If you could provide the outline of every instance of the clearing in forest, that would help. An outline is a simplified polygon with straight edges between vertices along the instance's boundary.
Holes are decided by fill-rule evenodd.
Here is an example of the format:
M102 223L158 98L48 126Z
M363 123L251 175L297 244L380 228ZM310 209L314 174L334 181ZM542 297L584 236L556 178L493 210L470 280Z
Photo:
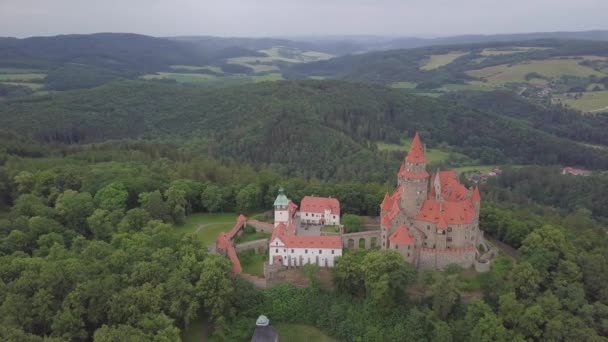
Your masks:
M489 48L483 49L480 55L485 56L490 56L503 55L519 53L535 51L540 51L550 49L546 47L523 47L513 46L511 47Z
M560 96L556 98L564 104L572 108L580 110L586 112L601 112L603 111L608 112L608 89L603 91L599 91L585 92L581 93L581 97L576 99L574 98L569 98L565 96Z
M569 75L581 77L587 77L594 75L599 77L606 76L606 74L585 66L579 64L580 60L570 59L548 59L544 60L535 60L513 65L505 64L473 70L465 71L468 75L485 81L488 85L495 86L503 85L509 83L527 83L526 76L531 73L536 73L548 78L559 78L564 75Z
M436 69L443 66L447 65L451 63L456 59L463 56L468 54L468 52L455 51L447 54L434 55L430 55L428 59L424 60L422 66L421 64L420 69L426 71Z

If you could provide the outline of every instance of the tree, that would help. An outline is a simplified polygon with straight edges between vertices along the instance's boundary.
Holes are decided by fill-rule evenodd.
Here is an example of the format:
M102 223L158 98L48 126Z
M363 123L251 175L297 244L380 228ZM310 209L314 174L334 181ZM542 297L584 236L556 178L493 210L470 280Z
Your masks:
M146 210L150 215L154 219L166 221L168 218L168 211L167 206L160 191L157 190L152 192L144 192L139 195L139 202L142 208Z
M65 190L58 198L56 204L56 209L61 220L67 227L88 235L88 226L86 219L93 213L94 209L93 199L89 193L85 192L80 193L73 190Z
M403 301L405 288L411 283L415 277L416 272L412 265L406 262L401 255L394 251L376 250L372 250L363 259L362 266L366 290L368 297L380 307L388 309Z
M238 193L236 199L236 208L237 212L242 213L250 213L260 208L261 200L262 200L260 188L257 184L253 183L241 189Z
M363 275L362 262L367 252L364 250L357 250L352 253L347 253L337 259L335 267L332 270L332 278L338 292L345 293L354 296L359 296L365 294L365 284Z
M144 210L139 208L135 208L128 211L124 217L120 222L118 226L120 232L132 232L141 231L142 229L151 219L150 215Z
M97 204L98 208L109 211L118 210L124 210L129 195L126 189L122 183L111 183L98 191L95 195L94 199Z
M172 222L176 224L182 224L185 220L186 208L187 202L185 197L186 193L184 190L182 190L175 186L171 186L165 193L166 203Z
M213 321L217 322L221 322L232 317L232 303L234 292L234 285L231 278L231 264L227 259L216 255L211 255L203 260L200 278L196 285L203 303L203 307Z
M452 312L460 300L460 292L458 289L458 275L454 274L452 275L440 274L438 278L430 289L430 294L432 298L432 308L435 314L441 319L446 319Z
M344 225L347 232L356 232L360 231L363 223L363 219L359 216L350 214L344 214L340 222Z
M208 185L203 192L201 196L201 201L203 205L207 210L208 212L213 213L223 211L223 198L221 189L215 185Z

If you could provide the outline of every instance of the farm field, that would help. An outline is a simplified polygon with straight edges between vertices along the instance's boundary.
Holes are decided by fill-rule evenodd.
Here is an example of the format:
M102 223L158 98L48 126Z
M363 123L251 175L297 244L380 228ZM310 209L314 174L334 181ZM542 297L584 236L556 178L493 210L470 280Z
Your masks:
M282 47L273 47L268 49L259 50L259 52L266 54L267 57L248 56L229 58L226 62L234 64L238 64L252 68L257 73L263 72L278 71L279 69L277 66L273 65L274 62L299 63L313 62L328 59L333 57L333 55L315 51L306 51L298 49Z
M171 65L170 68L173 69L194 70L192 71L201 70L207 70L218 73L223 73L222 69L220 67L216 66L199 66L179 65Z
M579 65L579 60L569 59L549 59L545 60L538 60L512 65L504 64L480 69L465 71L470 76L475 77L486 81L489 86L499 86L508 83L523 83L528 82L525 78L526 75L533 72L548 78L558 78L564 75L569 75L581 77L587 77L594 75L601 77L607 75L586 66Z
M511 54L526 52L546 50L550 48L542 47L521 47L513 46L515 47L492 48L486 48L482 50L481 55L486 56L491 56Z
M318 329L312 326L307 325L297 324L277 323L279 324L274 325L275 329L278 331L281 341L298 342L308 342L312 341L319 342L333 342L338 341L328 336Z
M280 73L271 73L262 75L248 76L217 76L206 74L195 74L175 73L159 72L155 74L148 74L141 77L144 79L150 80L157 79L173 79L180 83L189 83L201 86L226 86L267 81L275 81L284 79Z
M24 81L24 82L36 80L43 80L46 76L46 74L42 73L0 73L0 82L6 82L10 81L19 82Z
M436 69L443 66L447 65L451 63L456 59L460 57L468 54L468 52L462 52L456 51L447 54L437 55L429 55L430 58L424 62L424 64L419 68L426 71Z
M208 213L197 213L188 216L184 224L175 228L176 234L181 234L194 233L200 241L201 240L206 246L212 244L219 233L228 231L235 225L237 215L233 213L210 214Z
M6 84L29 87L31 89L35 91L38 90L42 89L44 86L45 85L41 83L21 82L2 82L0 83Z
M576 99L568 98L564 96L557 97L555 98L570 107L576 109L586 112L593 112L608 111L608 89L603 91L583 92L581 98Z

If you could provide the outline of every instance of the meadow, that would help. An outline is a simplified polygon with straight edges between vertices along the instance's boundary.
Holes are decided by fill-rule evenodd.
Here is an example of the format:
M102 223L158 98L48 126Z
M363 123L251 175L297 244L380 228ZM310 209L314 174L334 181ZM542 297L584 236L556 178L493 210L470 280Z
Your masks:
M218 213L214 214L206 213L195 213L187 217L186 221L183 225L175 227L176 234L181 234L194 233L200 241L201 241L207 246L213 244L217 236L221 232L227 232L233 227L236 222L237 215L234 213Z
M199 86L211 87L216 86L227 86L238 85L248 83L256 83L258 82L284 80L280 73L270 73L261 75L247 76L218 76L206 74L169 73L167 72L160 72L153 74L148 74L141 77L146 80L173 79L180 83L187 83Z
M239 260L241 264L244 273L252 275L259 277L264 277L264 263L268 260L268 254L265 250L263 253L255 254L253 250L248 250L242 252L238 254Z
M466 71L466 75L484 80L490 86L499 86L508 83L528 83L525 77L529 73L537 73L547 78L558 78L564 75L569 75L581 77L587 77L594 75L602 77L607 75L586 66L579 65L579 60L573 59L547 59L545 60L538 60L512 65L505 64L473 70ZM533 78L532 82L543 83L547 81Z
M608 112L608 90L601 91L583 92L581 97L577 99L569 98L562 96L556 97L560 102L572 108L580 110L584 112L597 112L604 111Z
M468 52L455 51L447 54L435 55L430 55L428 59L424 61L420 68L422 70L426 71L436 69L443 66L447 65L451 63L456 59L463 56L468 54Z
M480 54L484 56L493 56L511 54L527 52L536 51L546 50L550 48L544 47L524 47L512 46L514 47L492 48L484 48Z

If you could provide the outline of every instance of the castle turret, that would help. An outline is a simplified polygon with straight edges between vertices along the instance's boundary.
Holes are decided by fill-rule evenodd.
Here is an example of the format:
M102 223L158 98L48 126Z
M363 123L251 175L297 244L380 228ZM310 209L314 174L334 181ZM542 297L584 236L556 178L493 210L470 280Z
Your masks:
M281 187L277 196L274 202L274 225L275 229L280 223L287 225L289 220L289 201L284 192L283 188Z
M401 207L404 211L407 218L410 219L416 216L427 196L428 180L429 176L426 170L426 162L424 150L418 133L416 133L407 155L405 159L403 171L399 173L399 182L402 186Z
M480 211L480 200L481 202L480 194L478 186L477 185L473 191L471 199L475 208L477 216L478 217L479 217Z

